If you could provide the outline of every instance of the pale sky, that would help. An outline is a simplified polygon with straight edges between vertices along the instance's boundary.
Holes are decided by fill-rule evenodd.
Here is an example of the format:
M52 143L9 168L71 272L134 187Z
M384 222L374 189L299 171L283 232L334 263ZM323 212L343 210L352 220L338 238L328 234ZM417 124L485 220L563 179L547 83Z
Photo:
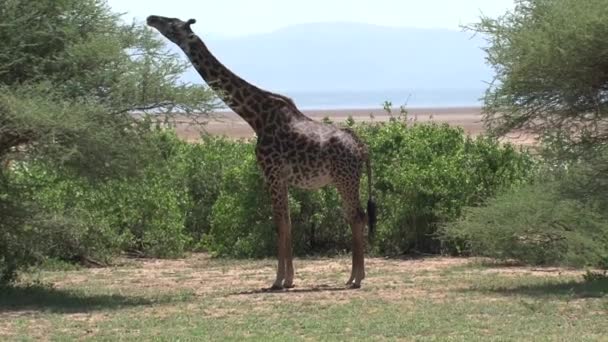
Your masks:
M119 12L128 12L123 18L128 21L132 19L143 20L150 14L179 18L185 20L191 18L197 19L197 32L226 36L243 35L267 32L291 25L315 22L357 22L391 26L459 29L459 25L469 24L477 21L481 13L494 17L502 14L513 6L513 0L107 0L113 10Z

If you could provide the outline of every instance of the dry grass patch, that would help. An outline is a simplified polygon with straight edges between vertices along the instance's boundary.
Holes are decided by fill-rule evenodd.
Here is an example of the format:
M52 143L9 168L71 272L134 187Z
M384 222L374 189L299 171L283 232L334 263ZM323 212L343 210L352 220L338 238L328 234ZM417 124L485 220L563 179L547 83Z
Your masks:
M349 290L343 284L350 274L350 257L296 259L296 288L277 292L263 291L273 281L276 260L241 261L213 259L202 253L178 260L129 260L126 267L55 272L41 272L24 278L27 282L37 281L44 285L22 286L0 295L0 336L4 339L79 339L83 337L104 340L180 339L191 340L239 340L245 338L281 341L287 339L316 340L372 339L439 340L445 339L470 340L491 337L501 340L519 340L537 336L541 330L548 337L580 337L593 340L608 330L607 283L588 283L582 280L583 271L557 268L537 268L507 265L492 265L481 259L446 258L404 259L367 259L367 276L360 290Z

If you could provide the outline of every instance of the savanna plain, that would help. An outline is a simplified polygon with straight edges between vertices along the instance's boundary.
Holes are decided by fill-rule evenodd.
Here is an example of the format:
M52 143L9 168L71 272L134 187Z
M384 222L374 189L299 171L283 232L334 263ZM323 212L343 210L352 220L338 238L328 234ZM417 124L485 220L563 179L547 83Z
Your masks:
M274 341L309 340L492 341L599 341L608 339L608 283L606 278L589 279L584 271L563 268L535 267L495 262L490 259L429 257L423 258L367 258L367 276L361 289L349 290L343 284L349 274L350 260L348 256L329 258L296 258L296 288L277 292L266 291L275 270L275 260L229 260L212 258L205 254L192 254L185 258L174 260L139 259L121 259L113 267L79 269L61 268L38 270L22 277L21 284L0 292L0 339L26 341L99 340L113 341L120 340L253 340Z
M266 292L276 268L274 259L252 260L217 259L201 253L174 260L121 258L110 267L84 268L67 265L47 265L23 274L18 285L0 291L0 339L30 341L60 340L274 340L278 341L301 340L508 341L532 340L537 341L608 341L608 283L605 277L591 278L585 270L550 267L531 267L479 258L416 257L390 258L367 258L367 276L361 289L347 289L343 284L349 275L350 257L346 255L329 258L300 258L296 260L296 285L294 289L275 292ZM483 131L479 108L444 108L440 109L413 109L409 114L412 120L445 122L462 127L469 134L476 135ZM249 138L248 126L228 112L206 125L207 132L239 138ZM326 116L337 122L344 121L350 114L355 121L386 120L390 117L383 111L335 111L307 111L307 115L319 120ZM196 140L195 127L185 123L177 127L178 135L188 140ZM535 143L529 137L513 136L511 141L524 145Z

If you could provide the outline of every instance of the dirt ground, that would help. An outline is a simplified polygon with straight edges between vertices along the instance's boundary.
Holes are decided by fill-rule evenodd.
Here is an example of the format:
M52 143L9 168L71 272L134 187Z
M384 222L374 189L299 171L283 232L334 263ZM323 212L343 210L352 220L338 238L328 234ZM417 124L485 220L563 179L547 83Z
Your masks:
M410 297L414 298L422 293L426 296L443 296L452 289L462 287L465 282L462 274L471 272L500 275L510 277L527 276L550 277L578 277L583 275L585 271L551 267L524 267L508 264L495 264L490 259L476 258L435 257L421 258L366 258L367 277L363 282L363 291L349 291L344 284L350 274L351 260L347 257L317 258L294 259L294 266L296 270L295 288L282 290L291 293L290 300L334 300L371 296L385 299ZM213 259L207 254L194 254L187 258L174 260L152 259L131 259L117 268L97 268L89 269L84 272L75 272L69 277L62 276L51 280L55 289L77 288L98 280L103 287L122 293L128 293L134 288L138 287L145 292L151 291L157 293L172 292L177 289L190 291L197 296L204 296L221 293L230 297L250 298L251 295L263 295L272 283L276 269L276 259L256 260L231 260ZM448 284L442 282L440 287L429 286L450 271L459 272L459 281ZM427 286L402 286L405 279ZM492 267L481 267L488 264Z
M605 281L587 282L583 280L584 271L564 268L530 267L495 262L487 259L434 257L420 258L366 258L366 278L359 290L348 289L344 284L350 272L350 257L346 255L332 258L296 258L294 262L296 271L295 289L268 292L276 270L276 259L236 260L215 259L206 254L193 254L185 258L173 260L141 259L123 259L112 267L58 271L41 271L22 276L23 285L0 293L0 340L134 340L224 340L303 341L332 340L395 340L420 341L535 340L542 331L541 340L605 340L608 322L605 318L608 311Z
M475 136L484 132L480 107L454 107L452 108L408 108L409 118L420 122L434 121L462 127L466 133ZM254 133L245 121L232 112L219 112L214 119L210 120L204 129L209 133L215 135L223 135L233 138L249 138L254 137ZM319 121L328 116L334 122L343 122L351 115L356 122L367 121L388 121L390 117L382 108L377 109L360 109L320 110L303 110L304 114ZM178 135L188 141L197 141L200 135L201 128L182 121L177 126ZM535 145L535 139L528 135L516 133L509 136L503 140L520 145ZM398 108L392 114L398 114Z

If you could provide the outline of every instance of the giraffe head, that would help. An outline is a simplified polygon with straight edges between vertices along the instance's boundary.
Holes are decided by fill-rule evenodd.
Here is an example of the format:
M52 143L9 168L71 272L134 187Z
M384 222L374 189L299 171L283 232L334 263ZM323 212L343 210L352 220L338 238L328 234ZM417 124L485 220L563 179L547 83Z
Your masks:
M174 43L180 45L194 37L194 34L190 26L197 21L194 19L190 19L185 22L176 18L170 18L152 15L147 18L147 25L151 26L158 30L161 34Z

